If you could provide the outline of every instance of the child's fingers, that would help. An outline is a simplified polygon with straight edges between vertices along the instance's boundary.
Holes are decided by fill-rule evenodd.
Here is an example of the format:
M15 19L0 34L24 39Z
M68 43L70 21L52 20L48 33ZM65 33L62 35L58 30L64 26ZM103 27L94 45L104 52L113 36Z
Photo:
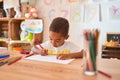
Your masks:
M58 54L57 56L56 54L56 58L59 59L61 55L62 54Z
M41 50L41 55L44 56L48 55L48 50L44 49Z
M43 53L40 55L45 56L49 54Z
M61 60L65 60L66 59L66 55L62 54L58 54L57 57L57 59Z

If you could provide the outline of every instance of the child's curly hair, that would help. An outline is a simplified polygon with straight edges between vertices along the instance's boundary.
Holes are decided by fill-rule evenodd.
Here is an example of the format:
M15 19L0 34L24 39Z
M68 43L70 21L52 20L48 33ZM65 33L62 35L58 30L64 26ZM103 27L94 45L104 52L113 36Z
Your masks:
M54 19L53 20L50 26L49 31L51 31L55 32L60 33L64 36L67 36L69 31L69 23L67 19L60 17L58 17Z

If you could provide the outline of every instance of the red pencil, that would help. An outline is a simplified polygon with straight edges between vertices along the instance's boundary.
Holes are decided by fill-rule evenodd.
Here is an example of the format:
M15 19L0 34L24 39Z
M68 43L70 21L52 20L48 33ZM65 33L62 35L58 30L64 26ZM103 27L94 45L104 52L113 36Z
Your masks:
M12 61L7 64L10 65L16 62L22 58L21 56Z
M40 43L39 46L43 49L44 49L42 45Z
M44 49L42 45L38 43L40 42L36 39L35 38L35 43L39 45L42 49Z
M98 73L100 73L105 76L109 78L112 78L112 76L107 73L104 72L100 70L98 70Z
M30 54L24 57L29 57L35 54L33 53Z

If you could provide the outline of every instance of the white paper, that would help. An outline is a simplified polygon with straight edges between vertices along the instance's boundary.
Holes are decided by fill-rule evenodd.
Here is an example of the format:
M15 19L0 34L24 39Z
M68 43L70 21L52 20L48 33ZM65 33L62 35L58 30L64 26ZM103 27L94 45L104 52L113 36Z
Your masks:
M8 55L8 49L5 47L0 47L0 55Z
M63 60L59 60L55 58L57 57L54 55L43 56L39 55L35 55L31 56L24 59L35 60L40 61L51 62L55 63L68 64L74 60L74 59Z

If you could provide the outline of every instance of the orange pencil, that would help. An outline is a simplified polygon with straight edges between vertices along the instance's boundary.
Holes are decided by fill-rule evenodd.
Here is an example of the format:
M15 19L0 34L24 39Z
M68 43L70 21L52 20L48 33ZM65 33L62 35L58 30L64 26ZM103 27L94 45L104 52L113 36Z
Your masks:
M21 56L12 61L7 64L10 65L16 62L22 58Z

